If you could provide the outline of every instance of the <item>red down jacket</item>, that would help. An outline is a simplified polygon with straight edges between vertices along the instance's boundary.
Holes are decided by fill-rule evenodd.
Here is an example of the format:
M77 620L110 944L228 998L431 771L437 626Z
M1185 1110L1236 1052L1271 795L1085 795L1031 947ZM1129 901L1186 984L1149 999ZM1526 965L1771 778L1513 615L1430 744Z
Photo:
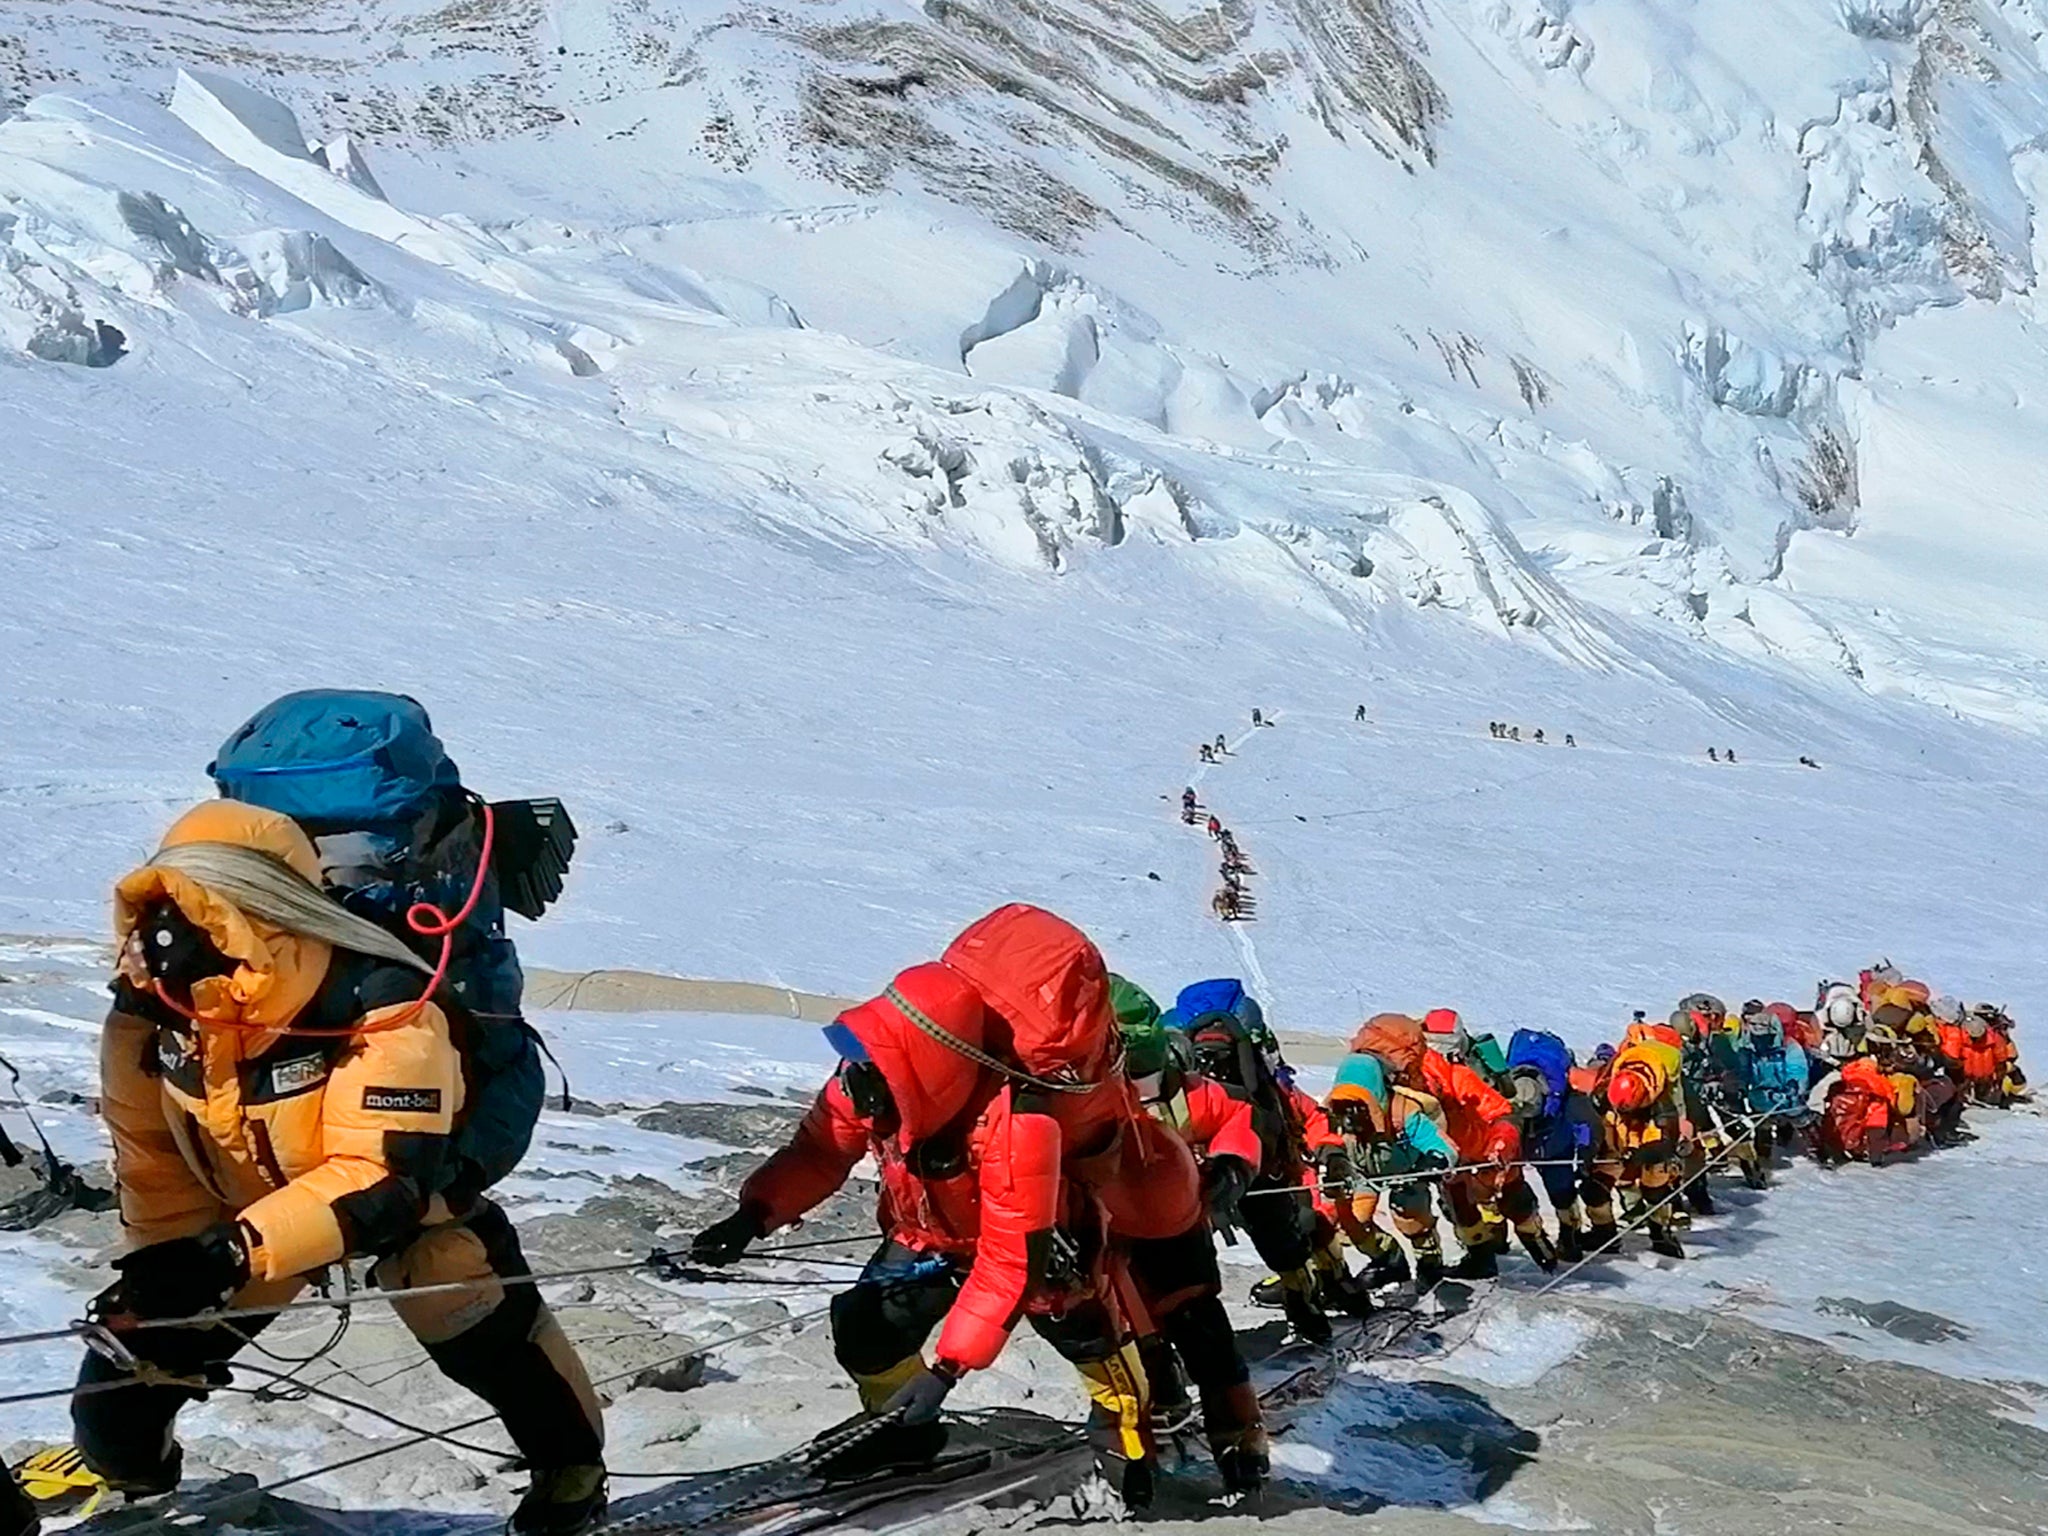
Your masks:
M1135 1089L1118 1065L1118 1037L1110 1003L1107 967L1095 945L1080 930L1050 912L1021 903L1001 907L970 926L946 950L942 964L972 983L988 1007L987 1049L1043 1082L1073 1085L1074 1092L1016 1087L1019 1104L1058 1121L1064 1169L1099 1200L1117 1236L1145 1239L1178 1236L1204 1220L1193 1156L1181 1138L1146 1113Z
M1225 1086L1202 1074L1189 1072L1181 1080L1179 1097L1169 1109L1181 1117L1173 1125L1191 1149L1204 1158L1235 1157L1256 1173L1264 1153L1249 1100L1233 1095Z
M877 1219L884 1231L909 1247L964 1259L972 1268L941 1329L935 1356L966 1369L985 1368L997 1358L1033 1296L1038 1252L1064 1212L1060 1126L1048 1115L1018 1111L1009 1081L917 1028L886 993L840 1016L887 1080L900 1122L890 1135L859 1115L836 1078L822 1090L791 1141L745 1182L739 1200L757 1210L767 1231L790 1224L839 1189L863 1156L873 1153L880 1170ZM927 964L902 973L890 989L955 1037L978 1049L985 1047L984 1009L977 991L944 965Z

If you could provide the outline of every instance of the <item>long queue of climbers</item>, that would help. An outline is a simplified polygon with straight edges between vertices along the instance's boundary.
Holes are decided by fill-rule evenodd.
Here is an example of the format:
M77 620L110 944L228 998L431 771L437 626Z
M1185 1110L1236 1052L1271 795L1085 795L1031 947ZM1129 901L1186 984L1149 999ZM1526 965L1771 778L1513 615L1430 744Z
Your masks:
M824 1029L837 1063L790 1141L744 1181L731 1210L656 1271L730 1266L836 1194L868 1158L878 1170L875 1251L829 1311L835 1357L858 1388L862 1419L821 1440L806 1470L827 1483L918 1469L943 1453L948 1395L1027 1326L1073 1366L1085 1390L1096 1473L1128 1509L1151 1503L1165 1439L1199 1432L1225 1490L1248 1495L1271 1475L1267 1426L1225 1302L1216 1242L1244 1234L1272 1275L1253 1289L1311 1347L1333 1339L1332 1315L1362 1317L1446 1282L1491 1280L1515 1246L1544 1271L1599 1260L1640 1230L1656 1253L1679 1257L1687 1215L1712 1210L1710 1175L1726 1166L1760 1188L1786 1148L1875 1162L1960 1138L1966 1103L2009 1104L2027 1092L2002 1010L1946 1001L1884 965L1821 991L1811 1011L1755 1001L1732 1013L1704 992L1580 1060L1555 1033L1520 1028L1503 1048L1447 1010L1367 1019L1320 1100L1298 1082L1258 1001L1231 978L1192 984L1164 1011L1069 921L1015 903L994 910ZM466 790L416 702L394 696L319 692L281 699L231 736L210 768L222 796L185 814L115 891L115 1000L103 1034L101 1095L127 1242L115 1281L94 1300L73 1406L75 1441L0 1484L0 1536L36 1530L38 1492L94 1482L139 1499L179 1485L178 1413L225 1382L231 1359L326 1267L363 1259L435 1364L494 1408L533 1476L510 1525L523 1536L573 1536L602 1525L607 1497L601 1406L581 1362L530 1279L514 1226L489 1192L525 1155L546 1089L502 912L538 916L560 891L575 835L558 801L484 802Z

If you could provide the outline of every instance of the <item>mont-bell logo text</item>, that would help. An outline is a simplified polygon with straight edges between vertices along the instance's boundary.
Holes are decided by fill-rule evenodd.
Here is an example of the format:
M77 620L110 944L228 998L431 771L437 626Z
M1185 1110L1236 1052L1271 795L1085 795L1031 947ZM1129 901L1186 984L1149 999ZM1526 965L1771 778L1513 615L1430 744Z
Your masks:
M363 1092L362 1106L365 1111L394 1113L439 1114L442 1102L442 1090L435 1088L366 1087Z

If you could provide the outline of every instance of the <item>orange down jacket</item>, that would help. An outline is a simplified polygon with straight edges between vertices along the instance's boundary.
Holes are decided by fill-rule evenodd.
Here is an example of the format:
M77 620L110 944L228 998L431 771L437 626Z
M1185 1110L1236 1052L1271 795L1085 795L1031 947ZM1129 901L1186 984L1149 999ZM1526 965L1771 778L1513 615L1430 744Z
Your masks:
M329 1006L340 968L328 943L281 931L180 871L145 863L115 888L115 933L123 971L101 1040L102 1109L113 1143L122 1221L134 1247L193 1234L223 1219L238 1219L251 1235L251 1280L268 1283L307 1273L350 1255L387 1250L410 1236L429 1215L429 1196L465 1104L461 1057L441 1009L409 1000L344 1013L341 1038L295 1036L292 1024ZM129 941L144 909L169 899L238 966L232 975L200 982L193 990L197 1024L164 1007L140 987L147 980ZM162 845L220 843L265 852L317 884L318 860L304 833L286 816L222 800L201 805L173 824ZM405 972L415 996L423 979Z

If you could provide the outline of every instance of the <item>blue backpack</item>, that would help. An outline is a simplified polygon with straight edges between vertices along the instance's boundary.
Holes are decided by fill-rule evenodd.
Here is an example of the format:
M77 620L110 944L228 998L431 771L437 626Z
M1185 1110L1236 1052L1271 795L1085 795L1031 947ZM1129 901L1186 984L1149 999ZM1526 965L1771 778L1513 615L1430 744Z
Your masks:
M1264 1033L1263 1013L1256 1001L1245 992L1242 982L1234 978L1222 978L1188 984L1178 995L1174 1010L1186 1023L1179 1027L1188 1028L1206 1015L1223 1014L1235 1018L1254 1039Z
M228 738L207 770L224 796L292 816L311 836L376 829L393 835L411 827L449 792L460 793L460 774L435 733L424 707L403 695L341 690L310 690L285 696L266 706Z
M1553 1118L1561 1113L1570 1091L1571 1052L1560 1037L1552 1033L1524 1028L1516 1030L1510 1041L1507 1060L1510 1073L1519 1068L1530 1068L1540 1073L1546 1088L1544 1115Z
M224 797L289 815L313 838L329 895L415 948L429 963L438 958L439 941L411 931L405 916L417 902L456 913L478 884L483 846L483 802L461 785L460 775L418 701L392 693L322 689L288 694L262 709L224 742L207 770ZM522 1158L546 1093L537 1039L521 1014L523 975L503 916L507 907L536 919L560 893L577 834L559 800L501 802L492 805L493 845L475 908L455 935L441 1001L459 1013L466 1057L477 1080L458 1147L472 1161L472 1178L493 1183Z

